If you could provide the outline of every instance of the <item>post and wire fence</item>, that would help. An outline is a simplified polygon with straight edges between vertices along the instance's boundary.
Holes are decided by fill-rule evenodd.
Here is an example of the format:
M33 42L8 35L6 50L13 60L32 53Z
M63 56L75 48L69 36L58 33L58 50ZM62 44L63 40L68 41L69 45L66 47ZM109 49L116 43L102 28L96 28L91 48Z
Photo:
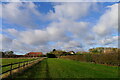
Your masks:
M39 59L35 59L31 60L25 61L20 62L12 63L5 65L0 65L0 67L1 69L6 68L7 70L2 70L0 74L0 75L4 74L8 72L10 72L10 76L12 74L12 70L18 69L22 67L24 67L38 60ZM10 69L8 69L8 68L9 68Z

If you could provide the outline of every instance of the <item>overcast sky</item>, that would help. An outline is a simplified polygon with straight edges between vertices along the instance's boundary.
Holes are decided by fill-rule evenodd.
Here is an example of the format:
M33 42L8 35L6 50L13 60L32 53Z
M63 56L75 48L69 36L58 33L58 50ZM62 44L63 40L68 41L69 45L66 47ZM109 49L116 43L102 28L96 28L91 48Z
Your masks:
M59 3L53 2L54 3L46 2L35 2L37 3L29 2L24 2L26 3L18 2L8 2L10 3L6 3L0 4L0 8L2 8L2 12L0 14L0 20L2 20L2 29L0 29L1 33L0 32L1 44L1 49L2 51L11 50L18 54L24 54L28 52L34 51L38 51L46 53L54 49L54 48L57 49L69 51L73 50L74 51L85 51L89 49L89 48L98 47L118 47L118 3L112 2L106 2L108 3L103 2L99 3L95 2L80 2L72 3L74 2L69 3L67 2L63 3Z

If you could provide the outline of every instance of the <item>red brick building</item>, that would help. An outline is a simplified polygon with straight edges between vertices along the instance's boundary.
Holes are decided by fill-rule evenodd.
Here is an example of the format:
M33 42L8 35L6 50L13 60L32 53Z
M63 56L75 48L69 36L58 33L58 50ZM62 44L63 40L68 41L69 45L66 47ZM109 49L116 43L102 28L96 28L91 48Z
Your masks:
M41 52L30 52L26 54L27 56L32 57L39 57L44 54Z

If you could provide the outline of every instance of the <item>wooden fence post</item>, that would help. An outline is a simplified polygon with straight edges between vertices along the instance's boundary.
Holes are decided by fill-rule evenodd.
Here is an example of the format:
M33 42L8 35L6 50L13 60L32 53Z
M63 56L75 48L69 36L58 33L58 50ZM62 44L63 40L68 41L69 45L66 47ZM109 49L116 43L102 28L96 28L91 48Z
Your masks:
M23 63L23 68L24 66L24 61Z
M11 62L10 69L10 75L12 75L12 64Z
M20 68L20 63L19 61L18 68Z
M25 61L24 63L24 68L25 66Z

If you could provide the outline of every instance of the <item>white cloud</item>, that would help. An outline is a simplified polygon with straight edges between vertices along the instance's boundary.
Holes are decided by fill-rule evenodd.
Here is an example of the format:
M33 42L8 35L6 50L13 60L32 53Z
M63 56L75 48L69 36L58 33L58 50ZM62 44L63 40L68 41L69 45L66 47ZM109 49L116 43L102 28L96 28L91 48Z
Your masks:
M64 48L70 48L81 47L82 49L83 46L79 43L81 42L73 41L69 41L68 43L64 45Z
M2 18L5 19L7 21L11 22L11 23L20 25L26 27L32 28L37 26L34 21L34 17L33 19L32 15L39 17L37 16L41 16L41 15L36 9L36 5L33 3L29 2L29 3L15 2L10 2L12 3L2 4L2 15L3 13Z
M98 44L94 41L87 41L86 44L92 46Z
M57 20L55 19L62 20L63 18L68 19L75 20L80 18L86 15L87 15L92 3L63 3L55 5L54 6L55 12L54 12L50 10L50 11L47 16L48 16L49 19L54 19Z
M0 19L2 16L2 4L0 4Z
M47 49L48 49L48 51L51 51L48 48L44 48L47 47L46 45L40 45L40 46L36 46L35 48L34 46L26 44L17 39L11 39L8 37L7 36L0 34L0 50L7 51L7 50L11 50L18 53L21 53L24 54L28 52L31 52L31 51L42 51L45 52L45 50L46 50L47 53ZM44 49L46 49L44 50Z
M105 36L117 31L118 27L118 4L115 4L111 6L108 6L109 9L101 16L97 24L93 27L93 31L99 35L101 36Z
M72 38L78 38L83 37L81 38L86 37L87 37L87 35L89 32L88 28L90 27L88 25L90 24L87 22L81 22L83 21L79 22L78 20L78 22L71 20L65 19L63 19L59 22L54 22L47 26L49 27L46 29L50 29L47 31L49 32L50 30L51 34L57 35L55 34L59 34L59 37L61 33L61 35L65 35L68 31L69 32L72 34ZM60 36L63 38L65 37ZM54 31L51 30L55 29L54 30Z
M17 36L18 35L18 31L16 29L12 28L8 29L3 31L6 32L7 32L13 35L13 36Z
M103 45L107 45L116 43L117 45L118 43L118 36L114 36L112 37L103 39L98 41L98 44Z
M49 25L48 26L46 29L41 29L43 30L39 29L31 30L22 31L18 31L14 29L7 29L6 32L7 32L16 37L17 37L18 40L26 44L33 45L39 45L46 44L50 41L63 41L67 42L71 40L72 36L73 35L69 35L69 36L65 34L68 32L72 33L74 36L77 36L77 38L81 38L81 39L83 38L84 40L85 35L87 38L87 33L84 33L84 31L88 31L87 28L88 23L84 22L80 22L68 21L70 20L66 21L64 20L61 22L56 22L52 23Z
M66 32L65 33L66 29L66 26L65 28L63 23L52 23L49 25L48 26L46 29L46 30L49 35L49 39L52 41L61 40L59 41L64 40L65 41L69 39L65 34Z
M12 42L12 39L2 34L0 34L0 50L6 49L10 49L11 46L10 46Z
M66 37L65 32L56 27L50 27L44 30L37 29L35 30L19 31L18 31L14 29L9 29L5 31L7 32L14 36L14 37L18 37L16 38L23 43L31 45L39 45L46 44L50 41L66 41L67 39L67 42L69 38Z
M50 39L48 39L49 37L48 33L46 31L38 30L29 30L31 31L27 30L29 31L25 31L19 32L18 36L19 34L19 40L24 43L27 44L34 45L38 45L48 43L46 42Z
M59 20L61 20L65 18L65 19L69 19L74 20L78 19L86 15L86 13L87 15L90 7L91 7L91 3L63 3L59 5L55 5L53 6L55 11L54 13L51 9L47 14L43 14L35 8L37 8L37 5L33 4L35 3L30 2L26 3L18 2L10 2L12 3L2 4L2 14L3 12L2 18L6 20L7 21L11 22L11 23L20 25L24 27L31 28L33 28L37 26L38 28L38 23L37 25L35 21L37 20L41 22L41 21L56 20L54 21ZM84 8L81 8L82 7Z

